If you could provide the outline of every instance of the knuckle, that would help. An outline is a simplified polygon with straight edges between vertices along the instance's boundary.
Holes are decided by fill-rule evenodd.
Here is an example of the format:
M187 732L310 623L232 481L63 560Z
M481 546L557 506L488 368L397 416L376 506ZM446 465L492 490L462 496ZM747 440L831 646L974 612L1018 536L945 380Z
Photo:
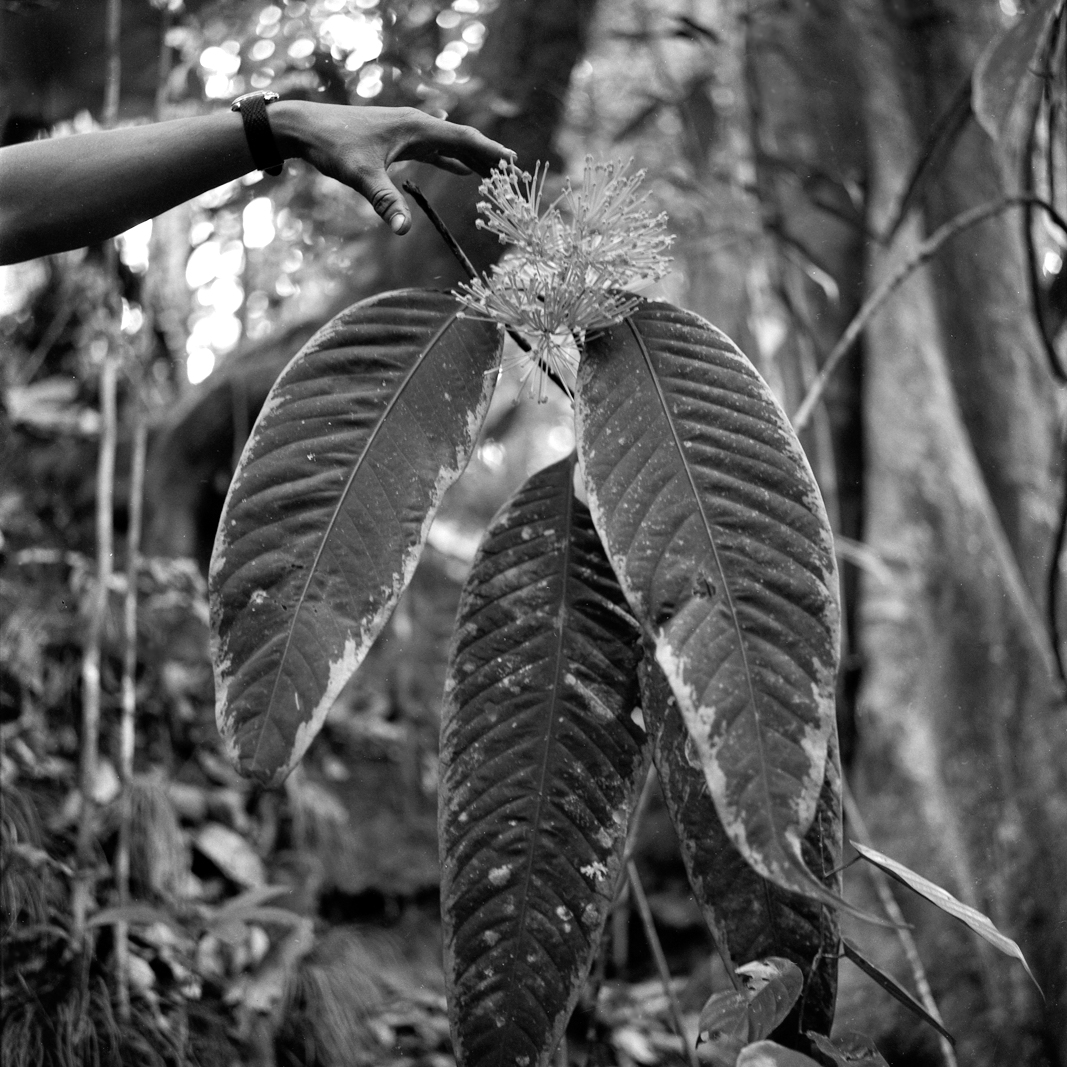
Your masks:
M376 212L380 212L386 208L393 199L391 190L385 189L379 189L372 193L369 199L372 206Z

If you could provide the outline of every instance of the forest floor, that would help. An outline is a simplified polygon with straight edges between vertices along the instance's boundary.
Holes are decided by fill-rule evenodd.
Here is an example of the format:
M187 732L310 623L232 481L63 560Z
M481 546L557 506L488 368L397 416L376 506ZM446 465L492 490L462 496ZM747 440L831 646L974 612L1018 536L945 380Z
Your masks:
M85 483L77 477L78 463L9 438L6 454L22 456L0 485L0 788L0 1060L8 1067L35 1065L341 1065L446 1067L453 1063L441 963L436 842L436 685L457 584L432 551L397 619L337 705L303 763L280 790L265 791L240 778L226 760L216 731L204 579L193 561L146 559L138 577L136 774L125 787L119 775L122 704L124 575L113 577L102 643L100 747L88 806L79 787L83 749L84 631L94 584ZM625 1067L688 1062L637 911L623 892L610 919L597 965L570 1026L561 1062ZM669 822L655 802L648 811L638 859L671 972L670 990L691 1041L706 997L725 980L686 882ZM78 892L87 893L84 921L74 918ZM121 890L123 864L129 869L129 896ZM72 485L54 484L66 468Z

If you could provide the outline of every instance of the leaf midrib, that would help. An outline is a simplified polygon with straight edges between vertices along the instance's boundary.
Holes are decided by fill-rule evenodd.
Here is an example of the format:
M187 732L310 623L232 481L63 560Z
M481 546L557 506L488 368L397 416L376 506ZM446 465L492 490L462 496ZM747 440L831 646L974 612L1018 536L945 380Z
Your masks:
M568 579L572 548L571 530L573 515L574 493L569 479L564 492L565 502L563 531L564 545L561 570L562 577L560 603L556 613L559 624L557 628L556 660L549 712L548 726L538 785L538 798L531 827L531 842L526 864L514 949L506 973L505 990L513 989L519 954L519 947L525 935L531 885L539 841L539 829L546 800L546 785L551 758L556 742L556 709L564 658L564 643L569 583ZM498 1067L503 1067L504 1042L499 1042L495 1062ZM568 466L573 479L573 453Z
M674 418L659 380L648 348L634 321L634 316L629 316L625 321L636 343L647 370L699 512L702 524L722 583L730 619L733 626L741 656L749 702L756 727L755 731L760 770L759 774L766 813L777 837L780 832L774 813L766 771L767 764L762 734L763 730L746 646L728 578L721 562L715 537L674 422Z
M388 402L352 468L324 531L301 592L294 609L264 715L260 723L259 735L252 756L252 767L257 764L266 733L266 728L274 713L274 702L287 660L298 620L305 604L310 585L318 570L318 566L355 479L388 418L417 373L446 332L457 320L459 313L454 311L424 346L419 356L402 379L392 398Z

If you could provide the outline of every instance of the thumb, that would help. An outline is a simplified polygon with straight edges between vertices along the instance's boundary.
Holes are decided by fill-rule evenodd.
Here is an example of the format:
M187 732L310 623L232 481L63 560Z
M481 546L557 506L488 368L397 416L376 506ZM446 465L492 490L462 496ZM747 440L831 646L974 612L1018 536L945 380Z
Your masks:
M384 171L367 181L368 192L364 193L376 213L389 224L395 234L404 234L410 229L411 221L410 211L403 196Z

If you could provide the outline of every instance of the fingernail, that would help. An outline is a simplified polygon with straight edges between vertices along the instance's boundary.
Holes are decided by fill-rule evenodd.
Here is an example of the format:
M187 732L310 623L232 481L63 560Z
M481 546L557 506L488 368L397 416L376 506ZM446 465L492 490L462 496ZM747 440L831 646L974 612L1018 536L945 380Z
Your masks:
M399 234L405 226L406 221L405 216L401 213L396 213L389 218L389 225L393 232Z

